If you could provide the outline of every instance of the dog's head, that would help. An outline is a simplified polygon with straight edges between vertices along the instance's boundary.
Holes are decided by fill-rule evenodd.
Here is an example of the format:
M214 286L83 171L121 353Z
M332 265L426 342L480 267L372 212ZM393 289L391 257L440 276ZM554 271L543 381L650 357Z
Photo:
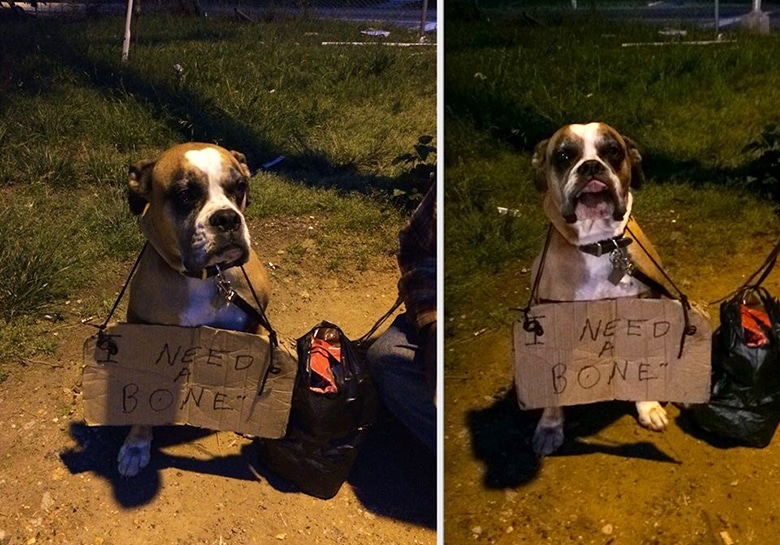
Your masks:
M175 146L162 153L157 159L141 161L131 166L129 172L129 200L131 212L142 215L141 227L148 240L171 266L182 273L196 273L214 265L224 264L239 265L247 261L250 250L249 234L243 214L249 202L249 183L250 173L243 154L209 144L189 143Z
M584 125L575 124L562 127L549 139L537 144L532 163L536 170L536 183L539 190L546 192L547 214L558 214L568 225L580 222L597 222L605 225L624 222L630 212L631 202L630 188L638 188L643 180L640 155L634 143L604 123L592 123Z

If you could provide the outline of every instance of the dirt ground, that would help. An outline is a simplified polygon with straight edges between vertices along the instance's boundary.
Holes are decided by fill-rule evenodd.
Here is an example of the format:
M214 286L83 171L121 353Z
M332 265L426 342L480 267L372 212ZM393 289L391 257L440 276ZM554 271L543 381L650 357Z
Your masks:
M780 436L764 449L736 447L697 430L677 406L666 405L671 418L669 429L659 434L638 426L633 403L613 402L570 407L567 412L565 445L554 455L540 460L531 452L530 439L540 411L519 411L512 386L510 331L506 330L483 330L466 315L451 317L456 335L446 343L444 439L445 443L444 542L448 545L471 543L507 544L688 545L774 544L780 539L776 492L780 485ZM764 258L758 253L737 267L724 261L721 271L684 271L686 290L694 300L711 301L737 287L741 280L735 271L752 272ZM526 303L528 278L519 268L496 279L497 295L493 303L508 308ZM777 294L776 271L766 286ZM766 238L765 254L776 241Z
M116 456L127 429L84 426L80 392L83 340L95 330L81 323L83 317L77 297L72 298L65 321L53 324L51 333L62 339L58 353L17 367L0 388L0 545L65 544L108 545L145 544L310 544L315 543L436 544L436 460L390 416L383 412L363 446L348 480L333 499L322 500L303 494L259 465L254 441L235 434L184 427L169 427L156 431L151 464L136 478L120 479L116 467ZM386 267L345 279L321 272L314 261L290 266L282 249L294 241L306 242L309 226L318 227L315 217L302 221L255 222L251 228L259 255L269 266L273 289L268 316L281 334L297 338L324 318L340 324L348 336L358 338L391 306L397 292L394 260L388 258ZM125 271L118 271L106 280L105 298L117 293Z

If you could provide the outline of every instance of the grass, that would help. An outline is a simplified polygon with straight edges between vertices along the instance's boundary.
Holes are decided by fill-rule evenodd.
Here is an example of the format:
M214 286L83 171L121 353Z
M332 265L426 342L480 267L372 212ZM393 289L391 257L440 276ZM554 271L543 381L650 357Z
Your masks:
M278 217L307 217L313 215L326 218L326 228L314 230L312 235L318 250L318 257L325 260L328 270L348 274L350 270L365 271L377 266L377 259L394 254L397 244L397 232L403 222L403 215L400 209L394 205L389 194L378 192L367 195L353 192L347 199L340 195L340 191L332 187L308 187L297 184L291 184L276 174L261 173L254 178L252 189L252 204L247 210L247 217L251 219ZM294 243L290 253L301 261L306 249L299 244Z
M173 144L192 140L213 142L245 153L253 173L250 219L317 216L323 224L316 241L327 272L342 275L373 268L395 251L395 237L407 211L403 199L393 198L394 190L407 185L409 168L392 160L413 146L421 134L436 134L436 56L434 48L341 47L320 45L324 41L353 41L360 38L360 24L291 18L256 24L226 19L146 16L136 20L129 62L119 60L124 21L119 17L96 20L50 19L4 20L0 41L0 233L0 275L6 279L0 289L0 364L53 348L50 342L37 342L52 329L45 316L60 315L68 298L89 294L101 277L119 278L143 243L125 200L126 167L133 162L152 157ZM89 311L104 312L111 295L95 294L83 297ZM286 158L271 171L263 172L260 165L281 155ZM397 39L406 39L405 29L392 29ZM293 251L303 259L305 247Z
M488 327L504 327L513 319L507 309L523 305L527 300L528 268L541 247L547 221L541 214L540 197L533 188L530 158L533 146L566 122L606 121L639 143L647 182L638 195L636 216L661 252L670 273L686 286L705 270L716 276L749 254L758 261L770 250L779 231L776 217L777 173L776 151L769 143L756 152L744 151L748 142L757 141L780 116L776 107L780 98L780 41L777 36L730 35L737 43L711 46L623 47L621 43L659 41L656 27L608 20L595 13L578 14L550 11L538 15L541 26L515 16L474 21L448 21L445 43L445 251L448 259L445 286L447 335L452 338ZM496 205L519 210L519 217L498 216ZM688 29L688 40L712 38L702 30Z

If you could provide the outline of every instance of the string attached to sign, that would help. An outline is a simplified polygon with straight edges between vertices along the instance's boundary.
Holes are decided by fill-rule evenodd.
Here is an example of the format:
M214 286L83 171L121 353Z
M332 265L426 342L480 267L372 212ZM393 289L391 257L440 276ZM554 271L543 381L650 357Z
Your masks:
M103 323L99 325L89 324L98 329L97 340L97 345L100 349L105 350L111 354L116 354L117 348L115 343L110 336L104 333L110 321L126 291L132 278L136 271L141 261L141 259L149 243L147 240L139 253L113 305Z
M535 276L528 302L526 306L518 309L509 309L521 311L523 315L523 329L528 332L534 333L537 337L541 337L544 333L544 329L538 320L530 316L531 305L538 302L537 293L540 279L544 268L545 259L549 246L552 235L553 225L550 223L547 233L537 273Z

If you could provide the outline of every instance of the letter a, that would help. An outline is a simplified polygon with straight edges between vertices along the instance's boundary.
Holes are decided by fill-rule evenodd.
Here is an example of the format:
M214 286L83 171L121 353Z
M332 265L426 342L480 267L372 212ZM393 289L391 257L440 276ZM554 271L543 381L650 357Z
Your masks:
M185 377L186 377L185 383L189 383L191 374L191 372L190 368L185 366L181 370L178 375L174 378L173 382L176 383L180 378Z

